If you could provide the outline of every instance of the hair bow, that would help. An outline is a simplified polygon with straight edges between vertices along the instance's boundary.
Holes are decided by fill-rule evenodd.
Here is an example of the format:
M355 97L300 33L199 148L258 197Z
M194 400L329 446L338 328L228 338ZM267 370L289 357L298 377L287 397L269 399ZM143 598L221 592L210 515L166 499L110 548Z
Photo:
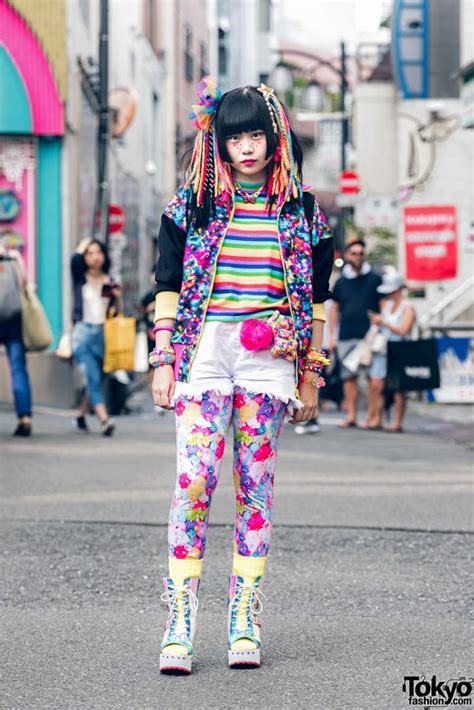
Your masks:
M196 93L199 100L198 104L192 106L193 111L189 114L195 127L208 132L216 113L222 94L221 90L214 79L210 76L206 76L197 84Z

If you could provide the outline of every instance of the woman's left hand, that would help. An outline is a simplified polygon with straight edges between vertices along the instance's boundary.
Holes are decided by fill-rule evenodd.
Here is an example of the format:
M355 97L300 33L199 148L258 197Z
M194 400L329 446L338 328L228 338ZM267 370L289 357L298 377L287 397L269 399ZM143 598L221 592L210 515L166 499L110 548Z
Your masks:
M318 389L310 383L303 382L299 384L299 388L300 399L304 406L300 409L294 411L290 423L294 424L312 419L318 417Z

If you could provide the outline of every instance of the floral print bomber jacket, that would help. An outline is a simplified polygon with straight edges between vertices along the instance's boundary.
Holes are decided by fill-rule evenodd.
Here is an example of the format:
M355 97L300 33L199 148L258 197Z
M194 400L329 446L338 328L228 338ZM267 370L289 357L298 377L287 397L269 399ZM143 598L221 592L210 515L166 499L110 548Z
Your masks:
M215 216L204 230L187 223L189 190L184 186L180 186L163 213L158 241L159 255L155 275L156 282L155 295L164 291L171 291L179 294L175 326L171 342L183 345L182 357L178 375L179 381L188 381L191 364L198 344L212 290L219 252L233 214L233 205L223 197L216 200ZM333 239L325 217L313 195L304 191L302 203L293 201L285 204L277 212L279 238L287 293L294 322L300 365L310 343L312 334L313 304L322 303L330 297L329 280L333 265L334 251Z

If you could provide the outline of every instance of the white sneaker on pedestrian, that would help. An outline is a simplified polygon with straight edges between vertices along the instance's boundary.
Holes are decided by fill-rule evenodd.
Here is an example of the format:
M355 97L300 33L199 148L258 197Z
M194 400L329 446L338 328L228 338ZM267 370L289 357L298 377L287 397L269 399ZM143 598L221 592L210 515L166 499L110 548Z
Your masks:
M115 428L115 424L113 420L109 419L108 419L101 423L100 428L101 433L103 436L110 437L113 435Z
M85 434L89 433L89 431L86 420L84 416L73 417L72 424L73 428L77 433L81 434Z
M295 426L294 430L297 435L317 433L321 430L318 424L318 419L314 418L304 422L299 423Z

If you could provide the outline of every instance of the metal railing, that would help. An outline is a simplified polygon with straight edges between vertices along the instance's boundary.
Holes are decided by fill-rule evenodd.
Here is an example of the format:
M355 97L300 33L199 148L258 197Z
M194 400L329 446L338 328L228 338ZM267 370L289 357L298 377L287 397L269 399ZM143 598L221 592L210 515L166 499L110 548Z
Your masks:
M420 327L425 328L431 327L431 326L436 320L436 325L441 326L441 325L446 326L447 325L444 321L444 313L450 306L459 301L459 300L463 295L471 290L472 292L471 304L469 303L463 304L466 308L474 302L474 275L471 276L443 298L426 313L420 318Z

